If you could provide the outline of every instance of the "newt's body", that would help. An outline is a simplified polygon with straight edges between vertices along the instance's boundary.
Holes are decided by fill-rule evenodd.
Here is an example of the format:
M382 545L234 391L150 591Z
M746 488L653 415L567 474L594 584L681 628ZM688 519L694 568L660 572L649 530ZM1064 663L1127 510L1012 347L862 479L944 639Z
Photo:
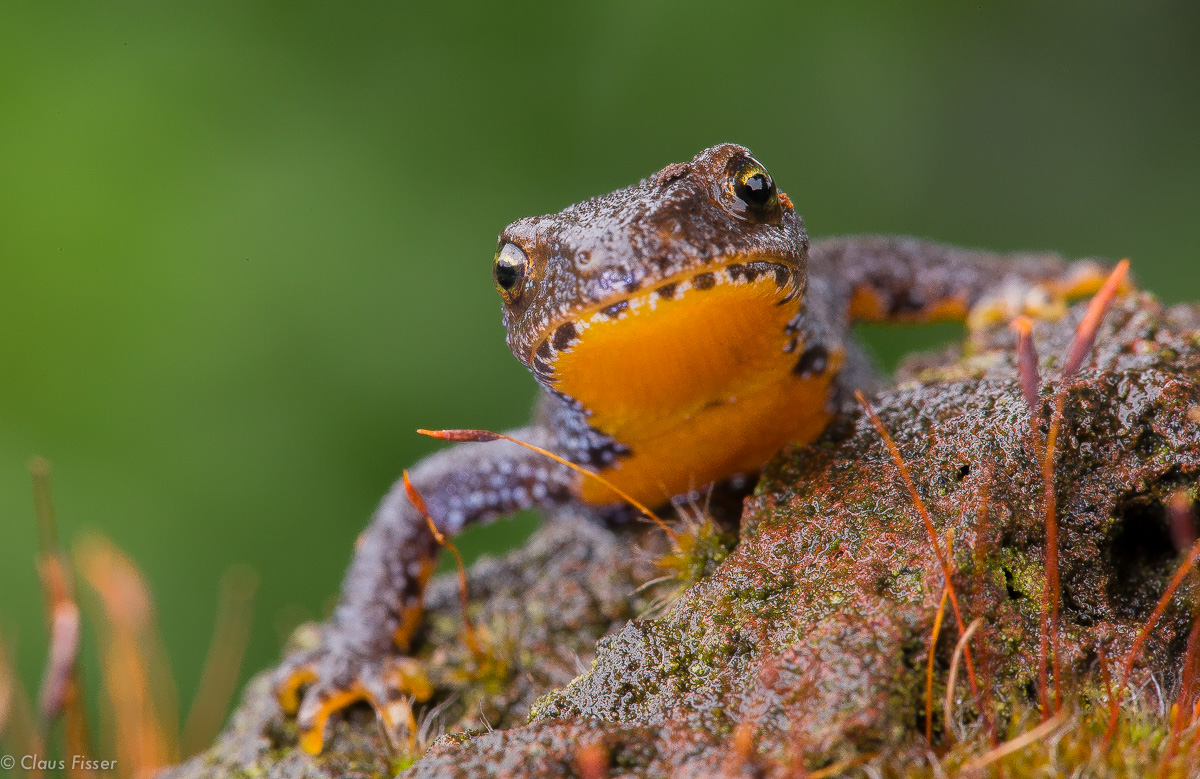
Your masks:
M493 270L510 348L546 391L531 425L511 434L591 468L643 503L664 505L671 497L742 474L754 474L784 443L813 441L869 373L847 337L852 320L990 319L1022 312L1052 316L1067 297L1091 292L1103 278L1098 264L1084 261L1067 266L1055 255L999 256L905 238L846 238L810 243L792 204L745 148L728 144L703 151L689 163L674 164L632 187L574 205L557 214L519 220L502 231ZM393 702L417 689L405 651L421 620L421 594L439 549L425 523L398 486L385 498L361 539L343 585L342 599L318 649L290 657L279 675L279 694L287 710L298 711L305 749L319 751L327 716L351 702L366 699L394 727ZM461 444L427 458L412 471L412 479L444 534L525 508L584 502L603 515L623 509L611 490L509 442Z

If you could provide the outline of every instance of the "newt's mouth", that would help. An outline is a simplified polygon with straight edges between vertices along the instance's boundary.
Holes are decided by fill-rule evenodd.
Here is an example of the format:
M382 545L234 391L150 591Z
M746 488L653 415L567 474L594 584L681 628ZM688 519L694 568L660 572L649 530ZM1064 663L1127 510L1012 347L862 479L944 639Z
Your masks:
M627 375L638 369L633 365L644 360L669 361L713 341L743 337L756 341L742 330L752 319L759 327L768 325L762 319L790 319L791 313L764 313L795 300L803 293L804 273L792 264L757 256L732 258L724 264L693 269L668 278L653 286L578 312L554 326L533 350L531 365L538 378L547 383L559 385L559 363L575 352L586 342L593 357L599 348L611 360L629 359ZM621 381L620 375L612 375L606 380ZM571 395L568 387L559 388ZM597 374L605 371L597 365Z

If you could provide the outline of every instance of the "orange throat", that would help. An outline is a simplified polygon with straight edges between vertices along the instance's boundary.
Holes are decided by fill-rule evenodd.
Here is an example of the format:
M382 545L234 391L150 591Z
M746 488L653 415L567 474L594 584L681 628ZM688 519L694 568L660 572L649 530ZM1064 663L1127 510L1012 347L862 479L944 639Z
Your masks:
M580 402L589 413L590 425L628 447L632 453L602 471L604 476L639 500L652 505L732 475L756 471L787 442L811 442L830 420L830 385L840 366L841 353L829 353L812 370L796 371L804 347L786 328L798 309L771 272L752 277L727 271L728 265L685 279L675 280L627 299L625 306L610 306L580 315L573 323L577 339L557 354L552 366L555 388ZM585 480L578 490L583 501L600 504L619 501L613 492L593 480Z

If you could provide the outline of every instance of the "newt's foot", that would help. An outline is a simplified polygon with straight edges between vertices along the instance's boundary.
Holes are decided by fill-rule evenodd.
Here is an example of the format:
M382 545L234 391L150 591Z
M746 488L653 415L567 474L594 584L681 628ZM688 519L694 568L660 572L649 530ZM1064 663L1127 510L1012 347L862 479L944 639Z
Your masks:
M301 748L314 756L322 751L326 726L330 716L357 702L365 701L373 707L394 743L407 744L410 750L415 746L416 725L411 704L429 699L434 691L418 660L404 656L368 657L345 650L320 647L298 652L288 657L274 675L273 688L285 714L297 717Z
M973 332L1009 322L1021 315L1045 321L1055 321L1065 315L1069 301L1095 294L1108 277L1109 270L1099 263L1087 259L1071 263L1058 278L1037 282L1015 278L988 296L979 300L970 310L967 320L968 329ZM1127 292L1133 287L1127 279L1118 291Z

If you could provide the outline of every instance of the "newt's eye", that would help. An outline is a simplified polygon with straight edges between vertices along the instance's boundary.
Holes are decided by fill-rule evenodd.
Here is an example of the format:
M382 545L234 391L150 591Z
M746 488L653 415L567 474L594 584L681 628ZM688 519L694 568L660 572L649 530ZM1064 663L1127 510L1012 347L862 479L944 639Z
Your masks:
M779 212L778 194L773 179L763 166L752 158L744 158L732 175L732 193L735 199L733 204L735 212L739 215L754 221L768 221Z
M495 286L505 301L511 303L521 294L527 274L529 262L527 257L521 249L512 243L506 243L499 251L494 261L493 274Z

